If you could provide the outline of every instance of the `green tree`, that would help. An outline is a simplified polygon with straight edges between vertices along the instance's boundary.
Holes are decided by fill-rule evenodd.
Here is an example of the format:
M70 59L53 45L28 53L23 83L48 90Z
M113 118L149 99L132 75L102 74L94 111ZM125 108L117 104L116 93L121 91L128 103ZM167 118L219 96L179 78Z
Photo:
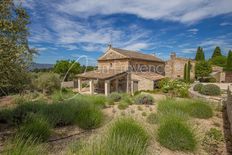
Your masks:
M201 62L197 62L195 66L195 76L198 78L202 78L208 76L209 76L209 75L212 71L212 67L210 63L206 61L199 61Z
M16 5L13 0L5 0L0 2L0 78L0 88L2 92L0 95L7 94L13 91L22 92L26 87L25 83L28 79L27 67L32 60L33 53L35 53L35 49L30 49L28 43L28 35L29 35L28 31L29 17L25 10L20 5Z
M217 46L215 49L211 58L214 59L215 57L222 56L221 50L220 47Z
M79 63L74 61L75 60L69 61L71 60L59 60L59 62L58 60L54 66L54 72L60 74L63 78L65 77L64 81L71 80L75 76L73 75L80 73L82 70L82 68Z
M216 65L221 67L225 67L226 66L227 58L226 56L218 56L216 57L212 58L214 59L210 59L210 61L212 65Z
M196 61L204 61L205 59L205 57L203 49L204 48L198 47L195 58Z
M227 59L226 70L231 71L232 71L232 52L231 49L228 53Z

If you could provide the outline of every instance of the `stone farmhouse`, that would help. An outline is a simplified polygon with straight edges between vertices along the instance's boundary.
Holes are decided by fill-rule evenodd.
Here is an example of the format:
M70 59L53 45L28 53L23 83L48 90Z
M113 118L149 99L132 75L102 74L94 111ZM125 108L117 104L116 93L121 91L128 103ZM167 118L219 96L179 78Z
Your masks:
M158 81L164 78L164 72L165 62L153 55L145 54L134 51L132 51L116 48L110 46L107 50L98 60L98 70L91 71L76 75L76 80L78 84L78 90L81 94L82 90L82 81L89 81L89 93L91 94L98 93L102 93L107 95L113 92L122 92L133 93L140 90L152 90L156 87L157 81Z

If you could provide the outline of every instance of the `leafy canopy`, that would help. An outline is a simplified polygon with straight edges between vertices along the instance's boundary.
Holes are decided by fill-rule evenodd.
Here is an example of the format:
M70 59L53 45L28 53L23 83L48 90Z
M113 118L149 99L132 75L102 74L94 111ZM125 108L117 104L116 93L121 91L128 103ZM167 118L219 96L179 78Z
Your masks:
M5 95L13 91L21 92L25 87L25 83L28 79L27 68L28 64L31 62L33 53L35 53L35 49L30 49L28 43L28 36L29 34L27 25L29 24L29 17L25 10L20 5L16 5L13 0L6 0L0 3L0 61L0 86L1 90L0 95Z
M195 68L195 74L197 78L202 77L204 77L209 76L209 75L212 71L212 67L210 63L206 61L199 61L201 62L197 62Z
M80 63L76 62L74 61L76 60L59 60L59 62L58 60L54 66L54 72L59 74L63 77L65 77L65 81L69 80L69 78L71 78L76 74L80 73L82 69Z

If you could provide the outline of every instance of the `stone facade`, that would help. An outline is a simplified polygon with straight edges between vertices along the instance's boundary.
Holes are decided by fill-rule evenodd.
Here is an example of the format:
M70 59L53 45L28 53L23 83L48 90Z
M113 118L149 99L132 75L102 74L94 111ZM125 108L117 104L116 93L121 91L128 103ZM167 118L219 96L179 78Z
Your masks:
M139 76L135 74L131 73L132 84L130 84L134 86L132 86L133 88L132 93L133 91L133 93L140 90L153 90L154 88L154 81L143 77Z
M170 78L177 79L183 79L184 77L184 68L185 64L187 64L189 60L191 64L190 77L192 79L196 78L195 77L195 62L194 60L182 58L176 57L176 54L174 53L172 53L170 57L170 60L166 61L165 68L165 76Z
M129 71L127 70L134 71L153 71L155 72L157 70L164 73L164 69L165 63L163 62L155 61L151 61L135 59L130 59L126 57L119 53L118 53L111 49L109 49L98 61L98 69L111 69L125 71Z

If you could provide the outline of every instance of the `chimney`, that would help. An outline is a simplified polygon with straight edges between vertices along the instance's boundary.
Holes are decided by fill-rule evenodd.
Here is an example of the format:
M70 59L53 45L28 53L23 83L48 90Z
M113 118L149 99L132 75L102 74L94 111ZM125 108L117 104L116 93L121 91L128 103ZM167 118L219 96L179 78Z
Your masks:
M112 45L110 44L108 44L108 50L112 48Z
M172 58L170 59L175 59L176 57L176 53L174 52L172 52L170 56Z

